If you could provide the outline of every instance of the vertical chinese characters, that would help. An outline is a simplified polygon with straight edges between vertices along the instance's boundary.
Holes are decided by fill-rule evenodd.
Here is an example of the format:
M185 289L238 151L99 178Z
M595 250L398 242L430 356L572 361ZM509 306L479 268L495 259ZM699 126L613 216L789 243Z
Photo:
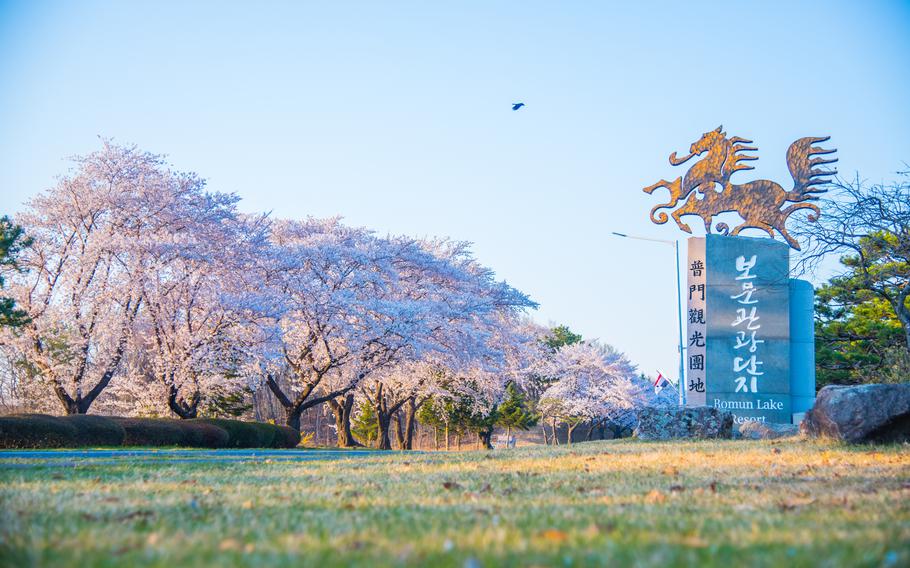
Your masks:
M752 271L757 266L757 256L753 255L748 259L744 256L739 256L736 260L737 281L741 282L741 292L729 297L734 300L741 306L736 309L736 316L731 326L737 328L734 347L735 353L732 366L736 384L735 392L758 393L758 378L764 373L759 370L762 363L758 358L759 345L765 342L757 336L761 326L759 322L758 307L759 302L754 283L756 276Z
M687 270L687 308L686 377L687 402L688 406L703 406L706 402L706 361L707 347L706 343L707 329L706 305L707 277L704 240L690 240Z

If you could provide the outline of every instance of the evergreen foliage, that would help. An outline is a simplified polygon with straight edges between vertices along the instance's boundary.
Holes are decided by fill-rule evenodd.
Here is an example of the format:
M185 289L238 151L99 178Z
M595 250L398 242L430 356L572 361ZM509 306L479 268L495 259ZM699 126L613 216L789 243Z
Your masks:
M507 387L506 392L506 397L499 406L495 423L500 426L505 427L510 437L512 429L523 430L527 430L536 425L539 418L532 410L531 406L527 398L521 390L514 383L510 383Z
M816 318L816 338L817 382L819 387L832 383L849 384L876 382L896 382L910 380L910 172L901 172L897 180L889 183L870 184L858 178L851 182L836 180L829 197L820 203L822 214L816 222L804 222L799 231L809 247L802 253L801 264L809 266L838 254L842 270L817 291Z
M23 228L13 223L8 216L2 216L0 220L0 292L5 284L3 276L4 271L12 270L17 271L21 270L17 260L23 248L29 246L31 240L25 236ZM26 312L17 308L13 299L6 297L0 297L0 326L8 326L13 327L22 325L28 321Z
M551 334L544 339L544 343L553 351L557 350L561 347L578 343L584 341L581 335L573 332L567 325L560 325L551 329Z
M245 388L236 390L228 390L217 386L212 388L212 393L206 397L202 412L203 417L220 418L235 418L240 417L247 413L252 409L253 405L251 396L252 392L249 388Z
M367 446L371 446L379 437L379 428L378 417L372 405L365 400L358 405L358 409L353 418L351 430L353 434Z

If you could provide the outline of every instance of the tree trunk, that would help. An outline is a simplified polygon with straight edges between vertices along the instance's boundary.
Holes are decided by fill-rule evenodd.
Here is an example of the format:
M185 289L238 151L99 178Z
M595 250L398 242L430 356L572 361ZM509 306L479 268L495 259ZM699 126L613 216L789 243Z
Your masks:
M401 412L393 414L391 425L392 425L399 450L405 450L405 438L404 427L402 423L403 417Z
M286 421L286 425L300 432L300 417L303 411L307 409L332 400L348 392L354 388L353 385L331 392L323 396L308 398L318 382L310 385L299 395L292 401L282 389L273 376L268 375L266 379L266 384L272 392L285 411ZM318 428L316 434L318 442Z
M392 450L390 432L391 425L394 418L394 411L390 411L387 405L383 399L379 397L378 403L374 405L377 418L378 430L378 443L377 448L381 450Z
M411 450L413 446L413 441L416 422L416 417L417 405L415 397L410 397L405 404L402 411L398 414L404 413L404 432L402 449L407 450Z
M445 425L445 451L450 451L450 437L448 421Z
M571 445L573 441L572 439L574 430L578 427L578 423L574 424L570 423L567 426L567 445Z
M54 388L55 393L62 404L63 405L65 414L69 415L80 414L80 413L84 414L86 412L80 412L80 404L70 396L61 385L55 383Z
M552 435L554 443L554 445L558 446L559 442L557 432L557 422L556 418L552 418L551 421Z
M486 450L492 450L493 448L491 441L493 432L493 428L491 427L486 429L478 431L478 438L482 448Z
M349 394L342 398L342 403L335 399L328 401L329 406L332 410L335 417L337 438L338 447L346 448L355 447L363 447L363 444L356 440L351 431L351 416L354 404L354 394Z
M303 412L303 409L299 407L292 407L288 408L285 408L285 424L289 427L299 432L300 430L301 416Z
M894 307L897 317L903 328L905 336L905 341L908 352L910 352L910 309L907 308L905 304L908 294L901 294L898 299L900 303L896 304Z
M545 425L542 421L540 425L541 428L545 444L546 445L550 445L550 442L547 430L546 429Z
M434 425L433 428L434 446L434 448L437 452L439 449L438 428L439 427Z
M90 399L78 395L74 398L69 395L62 386L55 385L54 389L58 398L63 405L65 414L70 415L87 414L94 397Z
M391 450L391 440L389 434L390 425L395 414L399 411L406 401L406 399L401 399L394 402L394 396L392 392L384 392L383 384L379 383L373 392L371 397L369 393L366 396L374 408L377 416L377 424L379 428L379 441L378 448L384 450Z
M592 440L592 436L596 427L596 423L592 422L589 426L585 437L585 441L590 441Z
M197 417L200 398L200 393L197 391L193 393L189 400L179 396L178 389L172 383L168 388L168 396L167 400L170 410L176 414L180 419L193 419Z
M379 430L378 449L383 450L391 450L392 448L389 433L391 418L386 412L377 412L377 418Z

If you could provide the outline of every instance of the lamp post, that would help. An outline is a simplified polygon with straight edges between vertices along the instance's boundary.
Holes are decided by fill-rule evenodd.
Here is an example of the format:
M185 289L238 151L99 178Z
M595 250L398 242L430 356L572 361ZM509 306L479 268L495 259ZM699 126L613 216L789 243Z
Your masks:
M677 283L676 284L678 306L677 304L679 365L678 378L678 388L679 402L680 406L685 406L684 349L681 312L682 310L680 280L680 270L678 241L674 241L633 236L617 232L612 232L612 234L620 237L638 240L654 242L670 245L674 247L676 262Z

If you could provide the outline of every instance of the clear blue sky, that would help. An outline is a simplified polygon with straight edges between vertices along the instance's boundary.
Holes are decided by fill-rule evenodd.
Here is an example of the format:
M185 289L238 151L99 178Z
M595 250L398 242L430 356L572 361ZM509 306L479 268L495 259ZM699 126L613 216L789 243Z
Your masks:
M269 210L282 217L343 215L349 223L395 233L448 236L473 241L479 258L542 304L536 319L557 322L625 349L644 372L676 375L675 267L669 246L612 238L611 230L670 240L684 236L674 225L653 226L646 217L654 201L640 190L658 179L682 174L666 162L671 150L683 152L703 132L722 123L730 134L752 138L761 148L757 171L744 174L789 182L783 156L789 143L802 135L830 135L839 152L841 171L886 180L910 158L910 9L907 2L449 2L208 3L204 2L0 2L0 212L13 213L67 168L65 157L99 148L98 134L169 156L174 166L208 177L212 189L238 192L247 211ZM509 110L516 100L528 104L520 112Z

